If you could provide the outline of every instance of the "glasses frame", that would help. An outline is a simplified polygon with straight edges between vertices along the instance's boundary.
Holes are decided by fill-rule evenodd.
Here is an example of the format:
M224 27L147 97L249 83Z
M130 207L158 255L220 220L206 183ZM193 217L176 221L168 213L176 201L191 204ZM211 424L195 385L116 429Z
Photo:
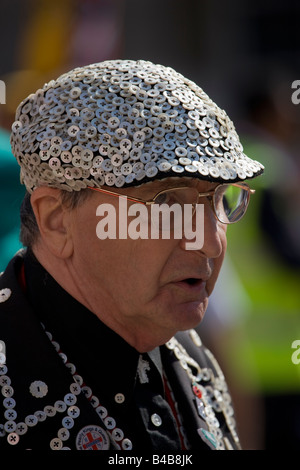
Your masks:
M194 215L198 202L201 197L206 197L209 201L213 210L214 215L220 223L227 225L238 222L245 215L250 199L250 195L255 193L255 190L250 188L248 184L243 182L239 183L221 183L216 186L213 190L205 192L198 192L197 201L191 205L193 205L193 215ZM246 208L242 216L238 220L231 222L224 222L219 219L215 206L214 197L217 189L222 186L232 186L241 188L247 191L248 195L246 204ZM117 193L113 191L89 186L88 189L107 194L119 197L123 197L130 201L136 202L149 206L154 204L158 196L165 193L179 189L183 189L192 188L189 186L184 186L174 187L159 191L152 199L146 200L139 198L128 196L124 194Z

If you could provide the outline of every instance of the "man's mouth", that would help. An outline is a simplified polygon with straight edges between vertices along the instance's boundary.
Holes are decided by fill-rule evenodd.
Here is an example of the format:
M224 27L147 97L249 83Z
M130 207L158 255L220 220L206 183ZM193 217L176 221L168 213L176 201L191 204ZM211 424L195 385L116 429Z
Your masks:
M174 284L187 291L190 292L197 293L195 294L204 293L206 286L206 281L202 279L191 277L179 280L176 282Z
M212 274L212 270L210 269L198 271L195 269L186 270L174 277L170 284L177 288L182 292L184 292L189 296L197 298L203 298L208 296L208 285L207 285Z
M201 279L193 278L188 278L184 280L181 282L185 282L190 285L192 285L190 286L197 284L200 280L201 282Z

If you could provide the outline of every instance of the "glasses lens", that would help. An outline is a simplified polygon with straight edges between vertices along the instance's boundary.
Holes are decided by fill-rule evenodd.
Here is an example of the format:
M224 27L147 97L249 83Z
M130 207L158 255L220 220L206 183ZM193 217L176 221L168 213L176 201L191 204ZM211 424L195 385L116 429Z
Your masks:
M194 188L183 187L160 192L155 198L155 203L151 208L151 219L154 227L158 228L160 232L166 232L168 231L181 233L184 215L184 211L190 211L191 219L194 211L194 206L197 201L198 191ZM185 206L187 205L191 206L188 208Z
M214 197L214 203L216 214L219 220L223 223L230 224L238 221L242 218L246 211L248 206L249 200L249 191L247 187L236 185L225 185L227 184L217 187Z

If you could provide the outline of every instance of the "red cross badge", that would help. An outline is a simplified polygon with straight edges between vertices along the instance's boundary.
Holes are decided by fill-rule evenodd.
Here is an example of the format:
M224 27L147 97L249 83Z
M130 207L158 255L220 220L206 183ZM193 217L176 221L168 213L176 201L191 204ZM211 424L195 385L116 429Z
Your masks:
M105 450L109 449L109 439L106 431L102 428L98 426L94 425L89 425L82 428L76 437L76 446L77 450Z

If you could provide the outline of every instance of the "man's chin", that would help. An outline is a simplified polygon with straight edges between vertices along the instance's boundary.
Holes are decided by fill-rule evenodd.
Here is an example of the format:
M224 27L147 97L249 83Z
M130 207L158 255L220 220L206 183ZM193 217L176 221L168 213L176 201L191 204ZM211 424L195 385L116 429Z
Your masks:
M207 308L208 302L208 298L201 302L202 303L196 302L190 302L180 305L180 308L176 309L176 315L175 315L178 326L177 331L182 331L190 329L197 327L204 317Z

